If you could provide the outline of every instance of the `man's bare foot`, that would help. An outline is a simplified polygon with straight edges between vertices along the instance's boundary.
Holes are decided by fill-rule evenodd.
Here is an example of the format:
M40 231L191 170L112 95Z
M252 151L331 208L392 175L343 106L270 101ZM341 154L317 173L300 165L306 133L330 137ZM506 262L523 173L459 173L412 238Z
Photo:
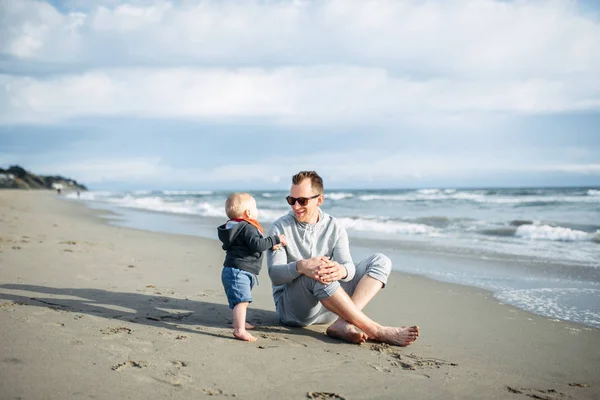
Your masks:
M374 340L394 345L402 346L406 346L411 344L419 337L420 331L419 326L411 326L391 327L387 327L381 327L380 333L372 339Z
M255 328L255 326L247 322L245 324L245 329L247 330L251 330Z
M253 336L244 329L234 329L233 334L233 336L241 340L252 342L256 342L257 338Z
M343 320L339 319L326 329L326 334L331 337L338 338L347 341L351 343L362 344L369 338L364 332L360 331L353 325Z

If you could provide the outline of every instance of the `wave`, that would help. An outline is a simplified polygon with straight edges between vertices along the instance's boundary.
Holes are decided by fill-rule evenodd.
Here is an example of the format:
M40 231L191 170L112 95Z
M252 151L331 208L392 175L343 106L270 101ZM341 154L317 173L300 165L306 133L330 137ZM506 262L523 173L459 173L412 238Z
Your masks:
M416 222L430 226L432 226L438 228L444 228L448 226L451 222L450 218L442 216L433 216L429 217L420 217L415 219Z
M577 322L593 327L600 328L600 313L597 307L592 306L600 294L600 290L594 289L572 288L541 288L537 289L513 289L501 291L493 295L499 300L504 303L510 304L539 315Z
M87 200L91 201L100 200L114 195L117 193L106 191L81 191L78 197L77 192L69 192L65 197L69 199L76 199Z
M418 224L398 221L386 221L370 219L341 217L343 218L336 218L345 229L359 231L367 231L383 233L393 233L410 234L434 236L440 236L439 230L433 227L422 224Z
M518 227L524 225L530 225L534 223L533 221L529 220L514 220L510 222L510 225L513 226Z
M164 190L163 189L162 194L169 196L205 196L212 195L214 191L204 190L191 191L187 190Z
M123 207L179 214L186 214L206 216L225 217L225 212L221 207L217 208L206 202L197 202L190 200L186 200L182 202L170 202L161 197L149 197L137 198L127 194L126 196L117 198L109 198L105 199L106 202L118 205Z
M516 227L500 227L496 228L492 228L480 230L480 233L487 235L494 236L508 237L515 236L518 228Z
M591 189L587 191L587 195L590 196L600 196L600 190L592 189Z
M453 201L458 201L485 204L502 204L526 207L546 206L563 203L600 203L600 195L583 195L579 196L575 195L566 196L554 195L539 195L535 196L529 195L518 195L514 197L510 196L491 195L481 192L464 192L458 191L446 193L438 190L429 189L426 191L423 190L401 194L364 194L357 197L362 201L388 201L411 202L434 201L432 202Z
M522 238L536 240L563 241L571 242L576 241L588 241L592 240L592 236L589 233L564 227L556 227L548 225L520 225L514 235Z
M345 192L332 192L334 193L329 193L325 194L325 198L333 200L340 200L354 197L354 194Z

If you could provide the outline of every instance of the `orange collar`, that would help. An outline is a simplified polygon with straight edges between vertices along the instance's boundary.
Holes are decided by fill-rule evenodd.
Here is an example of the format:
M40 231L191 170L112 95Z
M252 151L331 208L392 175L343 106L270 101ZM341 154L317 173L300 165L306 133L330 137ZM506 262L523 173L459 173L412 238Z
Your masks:
M240 221L245 221L254 226L264 235L264 230L258 221L254 219L246 218L233 218L235 219L231 219L231 221L242 222Z

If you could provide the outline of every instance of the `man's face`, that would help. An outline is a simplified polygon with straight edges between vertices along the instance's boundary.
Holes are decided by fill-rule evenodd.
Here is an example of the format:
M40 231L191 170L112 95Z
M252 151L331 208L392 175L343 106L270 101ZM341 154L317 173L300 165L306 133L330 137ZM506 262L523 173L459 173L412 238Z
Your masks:
M301 206L297 201L291 207L294 213L296 219L300 222L313 224L317 222L319 213L317 208L323 203L323 196L321 196L309 200L306 206ZM304 197L309 198L322 193L318 193L313 190L310 179L305 179L296 185L292 185L290 191L290 196L296 198Z

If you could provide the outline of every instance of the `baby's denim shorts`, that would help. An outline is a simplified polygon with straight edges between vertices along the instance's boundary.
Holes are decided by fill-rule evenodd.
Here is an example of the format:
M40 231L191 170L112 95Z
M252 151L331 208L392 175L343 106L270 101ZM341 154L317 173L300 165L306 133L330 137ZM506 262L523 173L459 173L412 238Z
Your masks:
M224 267L222 271L222 283L226 293L230 308L233 309L238 303L245 302L252 302L251 290L255 283L256 278L252 273L236 268Z

